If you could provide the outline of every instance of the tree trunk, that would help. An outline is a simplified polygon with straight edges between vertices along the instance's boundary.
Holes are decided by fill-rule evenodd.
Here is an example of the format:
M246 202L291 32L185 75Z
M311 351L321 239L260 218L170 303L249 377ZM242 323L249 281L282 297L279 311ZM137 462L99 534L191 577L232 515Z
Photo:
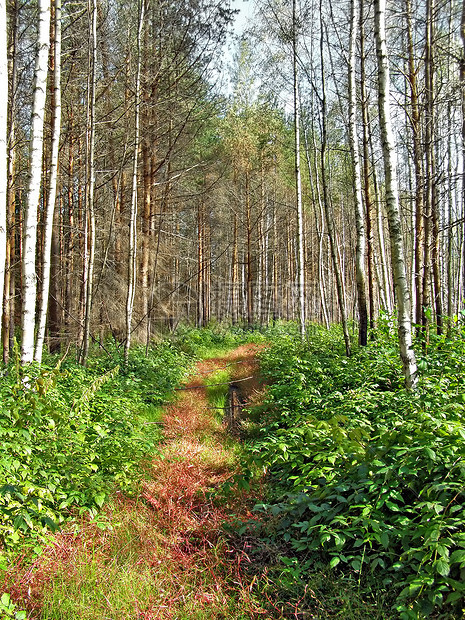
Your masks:
M49 296L52 237L54 215L57 190L59 143L61 127L61 0L54 0L53 38L52 63L54 79L53 84L52 109L52 140L50 174L45 220L43 260L39 318L37 337L34 356L35 361L41 363L44 342Z
M356 119L356 80L355 75L356 43L357 5L356 0L351 0L349 67L349 139L353 165L355 214L357 239L356 246L356 281L359 315L359 345L367 346L368 315L367 310L365 264L366 242L362 193L361 174Z
M431 261L431 274L429 274L428 281L432 276L433 290L432 299L436 315L437 334L442 334L443 315L439 257L440 251L438 201L438 189L436 183L435 132L435 85L434 76L435 72L434 61L434 23L435 7L434 0L427 0L426 33L425 78L426 86L425 90L426 106L425 148L426 152L426 189L427 201L426 216L430 216L432 221L428 222L431 239L431 248L427 251ZM425 237L425 246L428 241Z
M460 32L462 44L462 52L460 62L460 73L461 99L461 112L462 116L461 133L462 169L461 171L462 193L462 215L465 215L465 0L463 0L462 5ZM462 293L465 288L465 219L462 228L462 246L461 259L462 267L460 275L461 287Z
M341 269L338 259L335 235L333 214L330 213L330 196L328 188L328 184L326 167L327 147L327 128L326 117L327 113L326 104L326 85L324 55L324 30L322 10L322 0L320 0L320 27L321 31L320 42L321 72L321 117L322 127L321 150L321 170L323 194L323 203L328 234L331 256L336 282L337 297L341 318L346 354L349 358L351 352L350 337L348 327L342 276Z
M39 0L39 20L38 51L36 57L34 80L34 91L30 148L29 176L28 180L25 213L22 270L23 281L22 286L22 335L21 360L23 364L33 361L34 352L35 311L37 292L36 269L37 221L37 214L40 196L44 122L48 66L50 23L50 0Z
M303 225L303 213L302 186L300 162L300 112L299 89L297 63L298 58L297 41L297 29L296 0L293 0L293 38L292 42L293 48L293 96L294 118L294 145L296 193L297 219L297 278L298 312L301 338L304 339L306 330L305 323L305 275L304 252Z
M86 182L86 207L84 217L84 243L85 247L84 254L84 314L83 335L79 359L79 363L86 366L89 348L91 315L93 300L93 280L95 249L95 211L94 207L95 191L95 122L97 43L97 0L89 0L88 8L90 19L90 30L89 34L90 44L90 67L88 83L88 103L86 135L87 139L86 152L87 165Z
M231 307L232 325L237 325L239 314L239 284L238 261L238 221L237 213L234 213L233 230L233 241L231 263Z
M386 195L386 202L390 234L393 277L398 307L398 328L400 351L406 387L410 390L415 388L417 381L417 369L415 356L412 346L409 291L406 274L397 182L397 161L394 137L392 130L389 99L390 95L389 66L387 54L385 27L385 0L375 0L375 33L378 68L378 102L385 177Z
M247 170L245 176L245 193L246 225L246 235L247 239L246 252L246 261L247 271L246 288L247 310L247 322L250 327L253 323L254 317L253 282L252 251L252 231L251 208L250 186L249 173Z
M363 148L363 189L365 205L366 223L367 251L368 279L369 318L371 330L375 325L375 308L374 285L374 263L375 259L373 241L373 204L371 188L370 175L369 134L369 123L368 100L366 86L365 47L364 8L364 0L360 0L359 18L360 40L360 90L363 136L362 140Z
M421 140L421 127L420 108L418 100L418 92L415 66L414 61L414 52L411 7L411 0L406 0L407 35L408 57L408 80L410 87L410 119L413 137L413 156L415 175L415 233L414 256L414 284L416 300L415 307L416 322L418 326L422 323L423 305L423 292L422 287L423 265L423 256L425 239L424 218L424 182L423 159Z
M133 167L132 176L132 194L129 227L128 279L128 283L126 305L126 335L124 351L125 359L127 362L131 343L132 318L134 303L136 282L137 250L137 206L138 195L137 191L138 177L138 160L140 136L140 89L141 67L141 50L145 0L141 0L137 41L137 63L135 93L134 143Z
M3 362L7 365L14 342L15 314L15 302L16 272L15 266L16 258L16 234L15 189L14 184L15 180L17 155L16 150L16 141L15 106L17 90L18 72L17 52L18 46L18 12L17 1L13 0L10 12L10 26L8 44L9 49L10 65L7 69L8 73L7 86L9 80L7 118L7 183L6 187L7 213L7 229L5 270L3 294L2 326Z
M2 301L0 308L3 308L4 302L5 267L6 265L7 243L8 179L7 171L8 169L8 151L7 147L8 139L8 95L8 71L7 48L7 31L6 8L6 0L0 0L0 72L1 90L4 94L0 103L0 290L2 293ZM3 346L5 349L5 341Z

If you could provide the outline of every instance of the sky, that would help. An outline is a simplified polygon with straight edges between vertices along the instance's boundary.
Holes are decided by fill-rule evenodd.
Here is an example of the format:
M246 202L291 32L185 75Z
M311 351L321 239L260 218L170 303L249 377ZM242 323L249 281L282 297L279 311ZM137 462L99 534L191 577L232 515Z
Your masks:
M241 11L236 17L234 26L234 30L237 35L240 35L248 24L253 13L253 8L254 4L253 0L231 0L231 8Z

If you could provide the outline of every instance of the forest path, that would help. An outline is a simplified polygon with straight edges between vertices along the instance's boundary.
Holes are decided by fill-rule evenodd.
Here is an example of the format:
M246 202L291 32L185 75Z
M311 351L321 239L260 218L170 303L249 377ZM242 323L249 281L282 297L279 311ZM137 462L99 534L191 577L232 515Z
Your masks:
M235 485L225 492L223 485L240 473L240 443L231 436L222 420L222 413L212 406L211 388L205 389L205 383L240 381L242 395L248 400L257 396L259 390L257 353L262 347L249 343L218 357L199 362L185 385L179 389L177 400L163 409L164 440L157 455L146 464L142 486L133 498L119 492L93 524L84 522L78 530L60 533L40 562L22 577L22 590L28 589L30 618L70 620L80 618L91 620L220 619L244 620L254 618L277 618L262 606L256 593L256 577L244 568L250 563L247 540L226 532L224 524L252 519L251 507L261 498L260 481L247 491Z

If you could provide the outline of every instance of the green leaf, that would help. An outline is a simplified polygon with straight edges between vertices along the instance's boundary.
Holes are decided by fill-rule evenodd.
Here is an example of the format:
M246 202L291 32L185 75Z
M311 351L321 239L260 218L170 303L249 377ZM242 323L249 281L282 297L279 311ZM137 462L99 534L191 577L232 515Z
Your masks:
M436 461L436 454L431 448L427 447L425 447L424 450L427 455L431 460Z
M105 493L101 492L102 493L97 493L94 497L94 501L100 509L102 507L106 497Z
M462 592L454 591L449 594L446 600L446 604L452 603L457 601L463 598L464 594Z
M355 559L351 561L351 565L354 570L356 571L360 571L361 565L361 564L360 560L356 559Z
M465 562L465 550L456 550L451 554L450 558L450 562L453 563L460 563Z
M338 556L334 556L331 560L330 562L330 566L331 568L335 568L340 562L340 558Z
M445 560L441 558L434 563L435 570L441 575L445 577L449 576L450 568L450 563Z

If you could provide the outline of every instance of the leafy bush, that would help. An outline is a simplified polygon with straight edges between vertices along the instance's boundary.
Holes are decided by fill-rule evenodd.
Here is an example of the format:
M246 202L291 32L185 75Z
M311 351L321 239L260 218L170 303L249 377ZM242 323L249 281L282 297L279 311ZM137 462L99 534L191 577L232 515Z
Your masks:
M259 329L237 326L231 326L213 323L209 326L204 328L196 328L186 325L180 325L176 331L172 338L175 345L190 356L197 358L203 358L224 350L232 348L248 342L256 342L263 341L266 337L266 327Z
M397 589L396 609L402 618L424 617L441 605L454 606L463 602L465 591L465 442L465 340L463 331L458 327L449 337L431 338L427 352L420 360L422 374L417 392L410 394L403 389L397 349L388 329L378 332L376 340L349 359L343 356L340 340L329 334L315 334L310 343L303 345L292 337L282 337L262 355L262 367L265 379L270 382L260 439L250 446L254 459L269 471L274 491L268 502L257 507L275 515L279 535L298 553L315 554L334 568L353 572L355 579Z
M70 361L54 366L29 366L24 370L17 364L8 369L0 380L0 441L3 449L0 458L0 539L6 548L15 547L19 542L32 541L54 529L68 516L71 509L95 514L113 485L128 489L137 477L141 458L152 450L159 438L159 431L156 425L146 423L154 416L155 406L160 404L182 377L188 364L187 356L169 344L164 343L149 352L147 357L141 349L133 349L126 365L115 349L113 357L94 357L86 369Z

